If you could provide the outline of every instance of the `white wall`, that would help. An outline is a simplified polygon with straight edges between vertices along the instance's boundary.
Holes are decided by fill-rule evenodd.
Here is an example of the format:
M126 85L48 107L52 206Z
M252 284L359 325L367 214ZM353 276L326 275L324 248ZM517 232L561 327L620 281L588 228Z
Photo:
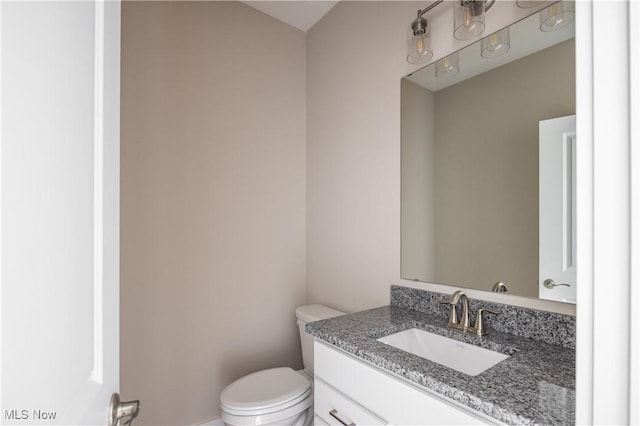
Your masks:
M424 2L341 2L307 33L307 301L324 303L346 311L353 311L387 304L389 300L389 285L394 283L450 292L450 287L400 281L400 78L418 68L406 62L408 28L418 9L425 6ZM469 43L452 39L452 4L446 2L431 12L434 61ZM512 2L496 2L487 19L486 35L533 11L513 7ZM573 306L468 290L468 295L568 313L576 312Z
M305 34L238 2L124 2L122 6L122 119L121 397L142 400L141 414L134 424L195 424L219 416L219 394L227 384L245 374L268 367L302 365L294 308L305 302Z

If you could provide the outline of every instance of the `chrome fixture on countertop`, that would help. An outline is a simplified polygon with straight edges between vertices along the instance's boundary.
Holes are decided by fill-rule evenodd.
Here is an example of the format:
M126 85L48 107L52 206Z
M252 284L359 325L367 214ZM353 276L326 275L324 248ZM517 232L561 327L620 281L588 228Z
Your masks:
M448 323L448 327L457 329L464 330L469 327L469 308L467 296L461 291L455 291L451 296L450 300L438 300L439 303L445 303L451 305L450 315ZM459 320L458 318L457 311L457 304L460 299L462 302L462 312Z
M491 291L500 293L509 291L505 283L501 282L496 282L492 287Z
M487 312L495 314L500 314L500 311L487 308L482 308L478 309L475 324L472 328L470 324L470 311L467 296L461 291L456 291L451 296L449 300L438 300L439 303L445 303L450 305L451 307L449 319L447 326L461 331L480 336L488 335L485 327L482 315L483 312ZM459 319L458 317L457 310L458 300L462 302L462 311Z

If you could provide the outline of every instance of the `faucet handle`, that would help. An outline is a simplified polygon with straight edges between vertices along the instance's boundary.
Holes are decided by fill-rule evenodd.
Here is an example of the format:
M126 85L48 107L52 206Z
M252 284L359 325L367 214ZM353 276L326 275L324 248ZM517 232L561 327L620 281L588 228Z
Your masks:
M451 306L450 311L449 320L448 322L449 326L458 324L457 314L456 307L456 303L454 303L450 300L437 300L439 303L448 304Z
M457 317L457 313L456 306L460 297L460 296L464 294L462 291L455 291L451 296L449 300L441 299L437 300L439 303L448 304L451 306L450 310L450 314L448 324L450 326L454 326L460 324Z
M486 329L484 325L482 313L484 312L488 312L496 315L501 313L501 311L488 308L481 308L477 310L477 315L475 325L471 330L475 335L482 336L487 335Z

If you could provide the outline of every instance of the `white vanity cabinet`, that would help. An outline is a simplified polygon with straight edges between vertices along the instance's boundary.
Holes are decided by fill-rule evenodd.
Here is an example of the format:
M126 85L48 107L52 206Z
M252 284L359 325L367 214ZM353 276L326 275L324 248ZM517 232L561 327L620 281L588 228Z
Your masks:
M455 424L466 425L499 423L480 413L473 412L465 407L459 406L453 401L448 401L428 391L417 387L337 349L316 341L314 350L315 394L314 408L316 416L329 425L340 425L418 424L422 425L435 424Z

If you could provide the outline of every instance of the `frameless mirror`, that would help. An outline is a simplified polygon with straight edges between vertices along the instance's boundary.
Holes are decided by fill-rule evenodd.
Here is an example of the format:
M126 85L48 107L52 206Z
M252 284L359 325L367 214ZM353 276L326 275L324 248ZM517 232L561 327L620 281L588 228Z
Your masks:
M575 303L575 148L575 48L573 23L551 32L542 32L540 14L536 13L508 28L506 39L503 31L471 45L438 63L439 70L457 64L458 69L436 76L436 63L432 64L402 79L402 118L401 275L403 279L444 284L490 291L505 291L509 294ZM507 53L486 52L487 45Z

